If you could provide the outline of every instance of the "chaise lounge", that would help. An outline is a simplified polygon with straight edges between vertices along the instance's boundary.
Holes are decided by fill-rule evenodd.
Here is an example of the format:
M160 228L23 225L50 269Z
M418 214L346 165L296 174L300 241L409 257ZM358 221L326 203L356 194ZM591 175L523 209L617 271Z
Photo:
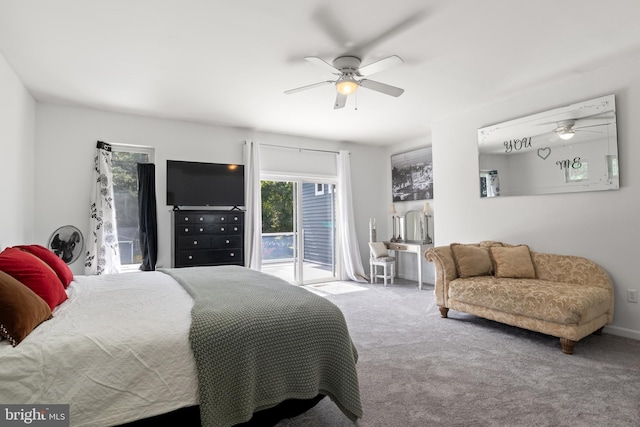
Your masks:
M455 244L430 248L425 253L425 258L435 264L435 298L442 317L447 318L449 308L503 323L559 337L563 354L572 354L574 346L579 340L595 332L599 334L605 326L613 321L614 297L613 285L607 272L599 265L583 257L532 252L527 245L514 246L498 242L485 241L477 244Z

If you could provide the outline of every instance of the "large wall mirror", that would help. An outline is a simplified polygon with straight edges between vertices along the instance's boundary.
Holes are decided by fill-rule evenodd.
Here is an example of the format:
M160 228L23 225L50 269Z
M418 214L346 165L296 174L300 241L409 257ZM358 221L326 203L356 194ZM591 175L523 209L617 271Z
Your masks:
M497 197L607 190L619 189L615 98L613 94L478 129L480 183L480 197Z

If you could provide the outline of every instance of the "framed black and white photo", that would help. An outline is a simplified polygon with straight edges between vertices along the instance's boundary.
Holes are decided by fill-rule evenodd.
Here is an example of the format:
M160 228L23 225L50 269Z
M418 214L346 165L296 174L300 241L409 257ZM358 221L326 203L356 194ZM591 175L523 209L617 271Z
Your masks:
M432 147L426 147L402 153L391 155L392 193L392 201L396 202L433 199L433 172Z

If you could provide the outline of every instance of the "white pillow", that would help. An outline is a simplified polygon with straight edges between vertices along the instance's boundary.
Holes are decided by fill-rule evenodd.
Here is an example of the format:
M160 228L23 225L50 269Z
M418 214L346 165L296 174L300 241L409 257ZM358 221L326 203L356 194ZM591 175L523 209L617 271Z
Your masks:
M369 242L369 247L375 258L385 257L388 256L388 253L386 245L382 242Z

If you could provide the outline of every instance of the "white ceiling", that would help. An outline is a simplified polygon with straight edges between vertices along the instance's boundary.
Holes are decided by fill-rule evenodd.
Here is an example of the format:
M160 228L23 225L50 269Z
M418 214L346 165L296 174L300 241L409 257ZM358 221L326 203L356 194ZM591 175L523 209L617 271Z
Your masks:
M100 109L326 139L380 145L407 141L428 135L432 123L462 111L491 103L557 79L579 78L580 74L640 55L640 3L636 0L526 0L340 0L0 0L0 51L36 100L91 107ZM371 79L406 89L398 99L363 88L357 90L357 111L354 96L350 96L344 109L334 110L335 88L328 85L285 96L285 90L333 78L332 74L302 59L306 56L317 56L329 62L361 45L362 65L392 55L399 55L405 63L373 75Z

